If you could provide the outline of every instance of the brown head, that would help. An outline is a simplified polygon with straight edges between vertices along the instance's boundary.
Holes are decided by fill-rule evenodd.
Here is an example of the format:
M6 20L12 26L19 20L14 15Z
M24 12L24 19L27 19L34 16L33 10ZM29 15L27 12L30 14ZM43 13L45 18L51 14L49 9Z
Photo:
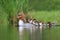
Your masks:
M18 19L24 20L25 18L25 14L22 12L21 11L18 15Z

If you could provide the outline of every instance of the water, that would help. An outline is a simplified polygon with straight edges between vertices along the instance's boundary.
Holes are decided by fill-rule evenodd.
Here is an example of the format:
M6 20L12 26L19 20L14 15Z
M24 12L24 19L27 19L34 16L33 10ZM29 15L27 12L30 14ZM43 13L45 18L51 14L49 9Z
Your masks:
M0 40L20 40L20 38L23 38L23 40L51 40L49 39L53 40L57 39L55 38L60 39L59 36L60 38L60 26L58 27L54 27L50 29L47 28L43 30L38 28L39 27L35 28L35 30L32 29L32 33L30 30L26 29L24 29L23 33L23 37L21 36L19 36L19 32L18 27L6 26L0 26ZM54 38L53 39L53 37L54 37Z
M0 40L20 40L21 37L23 38L23 39L24 40L40 40L41 35L40 34L40 30L39 29L35 30L32 29L32 34L30 30L26 29L24 29L23 34L23 37L21 36L20 35L19 37L19 32L18 27L8 26L1 26L0 29ZM39 30L39 31L38 32L38 30ZM39 37L39 35L40 35L40 36Z
M27 28L24 29L23 34L24 35L20 36L20 40L42 40L42 30L37 27L39 26L32 28L29 29ZM30 31L30 29L31 29L31 30ZM31 33L31 31L32 31L32 32Z
M19 39L18 34L18 32L17 27L5 26L0 26L0 40L18 40Z

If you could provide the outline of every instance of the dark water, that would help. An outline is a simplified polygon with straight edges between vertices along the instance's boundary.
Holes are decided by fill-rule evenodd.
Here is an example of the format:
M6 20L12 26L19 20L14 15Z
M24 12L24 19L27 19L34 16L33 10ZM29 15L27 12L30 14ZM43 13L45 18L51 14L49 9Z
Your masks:
M18 32L17 27L7 26L0 26L0 40L18 40L19 39L18 34Z

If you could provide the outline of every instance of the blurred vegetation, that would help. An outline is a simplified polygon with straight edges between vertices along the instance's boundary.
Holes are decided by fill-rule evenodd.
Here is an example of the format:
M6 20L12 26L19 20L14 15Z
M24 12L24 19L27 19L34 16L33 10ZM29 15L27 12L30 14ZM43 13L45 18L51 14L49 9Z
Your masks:
M31 6L31 8L34 10L38 11L43 10L49 10L47 11L56 10L60 10L60 0L31 0L31 4L30 2Z
M58 11L59 10L55 11L32 11L28 12L32 14L29 14L34 18L38 20L38 21L42 21L46 23L49 22L49 21L54 23L60 25L60 17L59 13L60 15L60 10Z
M27 11L31 11L34 10L38 11L43 10L41 11L45 10L49 11L50 10L60 10L60 0L0 0L0 25L4 25L4 26L8 24L10 24L15 25L16 21L16 17L19 11L20 13L22 10L25 14L29 12Z
M16 21L16 17L18 12L23 11L24 11L26 7L27 5L27 0L0 0L0 25L4 25L4 26L8 24L11 25L15 25ZM25 5L26 3L26 6Z

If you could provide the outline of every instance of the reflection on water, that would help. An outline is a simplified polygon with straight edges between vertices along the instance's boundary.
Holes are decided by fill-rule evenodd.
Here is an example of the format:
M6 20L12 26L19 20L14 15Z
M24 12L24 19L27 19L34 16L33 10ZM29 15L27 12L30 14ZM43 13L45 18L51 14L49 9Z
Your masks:
M6 26L1 26L0 29L0 40L18 40L18 31L16 27Z
M24 29L23 34L23 36L19 36L19 34L18 27L6 26L1 26L0 29L0 40L20 40L21 37L23 40L41 40L41 38L40 29L37 28L36 30L32 30L32 34L30 30L26 29Z
M35 29L35 30L31 28L31 30L30 30L27 28L24 29L23 34L20 34L20 40L42 40L42 29L41 31L38 27L36 28ZM31 32L32 29L32 34ZM20 32L19 31L19 33L20 33Z

